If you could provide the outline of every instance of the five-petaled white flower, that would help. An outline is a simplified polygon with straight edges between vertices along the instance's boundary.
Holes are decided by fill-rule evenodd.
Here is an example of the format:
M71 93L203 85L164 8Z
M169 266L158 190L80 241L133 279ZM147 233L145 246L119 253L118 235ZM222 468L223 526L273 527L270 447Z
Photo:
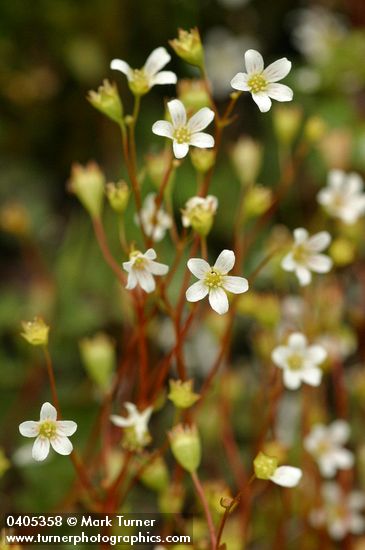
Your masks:
M194 258L189 259L187 265L192 274L200 280L190 286L186 292L186 299L190 302L195 302L205 298L209 293L209 302L213 310L220 314L224 314L228 311L229 305L226 291L236 294L245 293L249 288L248 282L245 278L233 276L228 276L227 273L233 268L235 261L235 255L233 251L229 250L223 250L218 257L214 266L210 266L206 260Z
M110 419L116 426L124 428L128 428L130 427L134 428L135 433L138 443L143 444L148 433L148 423L153 411L153 407L149 407L140 412L137 408L135 404L129 402L125 402L124 405L128 412L128 416L124 417L117 415L111 415Z
M246 73L237 73L231 81L231 86L235 89L241 91L248 91L252 94L252 98L258 106L261 112L266 112L270 110L271 106L271 99L282 102L291 101L293 98L293 91L287 86L277 82L287 76L291 69L291 62L286 58L282 58L269 65L265 70L264 67L264 62L260 53L255 50L251 49L245 52L245 61Z
M331 237L328 232L322 231L310 237L307 230L303 228L298 228L293 231L294 241L291 251L283 258L281 265L284 270L290 272L295 272L301 286L307 286L311 281L312 277L311 272L324 273L329 272L332 266L332 262L331 258L323 254L319 254L331 243Z
M359 217L365 213L365 193L363 193L363 181L360 175L353 173L347 174L341 170L330 170L328 177L328 183L326 187L320 190L317 196L318 201L327 211L331 215L342 220L345 224L355 224Z
M212 218L215 214L217 210L218 204L218 198L212 195L209 195L205 197L196 196L192 197L186 202L185 207L182 211L182 223L184 227L191 227L193 218L201 218L206 215Z
M313 510L309 517L310 523L316 528L326 527L331 538L335 540L342 540L350 533L356 535L362 534L365 530L365 521L362 515L365 505L365 493L358 491L352 491L346 494L343 490L337 483L331 482L327 482L322 487L321 492L323 503L323 507Z
M68 437L74 434L77 429L77 425L74 421L57 420L57 412L54 406L48 402L42 405L40 413L40 421L25 421L19 425L19 432L25 437L36 438L32 450L32 456L35 461L43 461L49 455L50 445L58 453L62 455L68 455L73 451L73 446Z
M299 388L303 382L313 386L318 386L322 378L322 371L318 366L327 358L327 353L325 349L318 345L308 346L306 337L301 333L294 333L289 336L287 346L279 346L274 349L272 353L272 359L276 366L283 369L283 380L286 387L293 390Z
M161 206L157 211L155 202L156 194L154 193L149 193L144 200L143 208L141 210L140 215L136 214L134 218L137 225L141 222L145 233L148 237L152 237L152 241L158 242L162 240L166 234L166 230L170 228L172 224L172 221L170 215L166 213Z
M152 51L152 52L147 59L145 65L140 69L133 69L125 61L118 59L113 59L111 63L111 69L119 71L126 75L127 78L132 91L140 95L148 92L154 85L163 84L174 84L177 82L177 78L176 74L170 71L160 71L170 61L171 57L164 47L159 47Z
M315 425L309 434L304 438L304 447L315 459L318 463L321 474L325 477L333 477L338 469L348 469L352 467L354 463L354 457L352 452L342 447L349 440L350 430L349 424L343 420L336 420L327 427L321 424Z
M289 488L297 486L300 481L302 477L302 470L296 467L284 465L277 467L273 475L269 479L276 484L280 486Z
M162 120L155 122L152 128L153 133L173 140L173 149L175 157L179 159L183 158L187 155L190 145L201 148L212 148L214 145L214 137L201 131L207 127L212 121L214 117L214 112L210 109L206 107L201 109L188 120L186 110L183 104L180 100L175 99L168 102L167 106L171 117L172 123Z
M123 267L128 274L128 279L126 287L129 290L134 289L138 284L146 293L150 293L154 291L156 287L155 281L153 275L157 275L159 276L164 275L168 272L169 268L166 264L159 263L154 261L157 256L154 249L150 248L145 253L135 250L131 252L129 261L123 263Z

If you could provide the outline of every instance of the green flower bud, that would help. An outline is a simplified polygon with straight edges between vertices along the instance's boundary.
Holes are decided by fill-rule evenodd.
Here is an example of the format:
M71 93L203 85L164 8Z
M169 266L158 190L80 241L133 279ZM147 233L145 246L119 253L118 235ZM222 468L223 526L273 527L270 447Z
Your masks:
M247 191L243 205L243 210L244 214L247 218L260 216L262 214L267 210L270 205L272 201L272 193L271 189L264 187L260 185L255 186Z
M254 466L254 470L255 474L258 479L268 480L273 476L278 466L278 459L264 454L263 452L259 452L253 462Z
M184 487L180 484L170 483L165 491L161 492L158 496L158 503L161 513L170 514L176 514L180 513L183 507L184 502L185 492Z
M105 180L104 175L96 163L90 162L84 167L79 164L74 164L71 173L71 178L69 182L69 190L75 194L91 216L98 218L101 214L103 204Z
M292 105L288 106L284 105L280 105L275 108L273 112L273 120L275 133L279 141L286 145L290 145L297 135L303 116L303 110L298 106Z
M210 106L211 102L209 96L207 92L206 86L204 81L199 79L180 79L177 84L177 94L178 98L182 101L187 110L191 110L195 112L204 107Z
M127 184L124 180L122 180L116 183L107 183L105 188L105 192L110 205L114 211L121 214L124 213L127 207L130 194L129 188Z
M184 426L180 424L176 426L169 432L169 436L172 453L179 464L190 473L195 472L199 466L201 459L201 444L198 432L195 425L189 426Z
M167 397L174 403L175 407L184 409L190 407L200 398L199 394L193 393L193 381L191 380L184 382L181 380L170 380L169 383L170 387L170 391Z
M178 37L168 42L178 56L187 62L200 68L203 66L204 58L204 53L199 32L197 28L193 28L189 32L182 29L178 29Z
M115 346L114 342L110 337L103 333L99 333L90 338L83 338L80 342L80 351L83 364L90 378L101 390L105 391L109 388L112 375L115 369L116 365Z
M140 476L140 480L145 486L154 491L159 492L164 491L168 487L169 483L169 475L168 470L166 464L164 460L161 456L158 456L150 462L143 470Z
M216 159L216 155L214 149L207 149L193 148L190 152L190 156L192 163L194 167L198 172L205 173L211 169L214 165Z
M249 137L241 137L231 150L231 158L238 177L243 186L247 186L255 183L261 167L262 161L262 145Z
M170 162L171 156L170 152L166 149L156 154L148 154L146 157L146 163L147 173L150 178L155 186L159 188L166 172L166 170Z
M118 123L122 122L123 114L123 106L115 83L111 84L106 78L96 92L90 89L87 99L94 107L111 119Z
M21 335L27 342L34 346L47 346L48 342L49 326L46 325L43 319L39 317L35 317L32 321L22 322L23 331Z
M327 126L324 120L319 116L316 115L309 117L305 125L304 130L304 134L307 140L312 143L315 143L321 140L325 135L327 130Z
M345 238L339 237L333 241L329 249L330 256L331 256L335 264L339 266L345 266L350 264L354 261L356 253L356 248L354 244L349 240Z

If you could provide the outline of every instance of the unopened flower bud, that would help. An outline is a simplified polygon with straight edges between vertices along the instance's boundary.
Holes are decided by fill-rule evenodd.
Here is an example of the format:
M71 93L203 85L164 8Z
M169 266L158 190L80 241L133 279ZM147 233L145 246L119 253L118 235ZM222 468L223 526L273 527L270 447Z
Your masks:
M116 365L115 348L114 342L110 337L103 333L99 333L90 338L83 338L80 342L80 351L83 364L89 376L96 385L102 390L106 390L109 388L111 377Z
M100 217L103 204L105 180L104 175L96 163L90 162L85 166L78 164L74 164L71 173L71 178L69 182L69 188L78 198L90 215L94 218Z
M176 426L169 432L169 436L172 453L179 464L190 473L195 472L199 466L201 459L201 446L199 434L195 425L189 426L184 426L180 424Z
M316 143L324 137L327 130L327 126L324 120L320 116L314 115L309 117L304 127L304 134L307 140L312 143Z
M205 149L195 148L191 150L190 155L191 160L194 167L198 172L205 173L213 167L216 159L216 155L214 149Z
M184 409L190 407L200 398L199 394L193 393L193 381L191 380L184 382L181 380L170 380L169 383L170 387L170 391L167 397L174 403L175 407Z
M31 321L22 322L23 331L21 335L27 342L34 346L47 346L48 342L48 338L49 328L41 317L36 317Z
M296 137L303 117L303 112L301 108L294 105L286 106L288 105L279 105L274 109L273 116L274 129L276 133L278 140L285 145L290 145Z
M22 204L15 202L10 202L3 205L0 210L0 229L10 234L22 237L29 233L30 223L28 212Z
M325 161L330 168L346 169L349 165L352 151L352 146L353 138L351 133L348 129L340 128L341 129L336 129L325 135L319 144L319 148Z
M231 158L238 177L242 185L246 186L255 183L261 167L262 159L262 145L249 137L241 137L231 150Z
M161 492L158 497L158 503L161 513L170 514L176 514L180 513L183 507L184 502L185 492L184 487L180 484L170 483L165 491Z
M147 487L152 490L158 492L164 491L168 487L169 483L169 475L168 470L166 464L164 460L161 456L158 456L150 462L142 471L140 478L141 482Z
M96 92L90 89L87 99L94 107L119 124L122 121L123 113L123 106L115 83L110 83L106 78Z
M193 28L189 32L182 29L178 29L178 38L169 41L169 43L179 57L191 64L199 67L203 67L204 53L199 32L197 28Z
M191 110L195 112L204 107L209 107L211 102L204 81L199 79L182 79L178 81L177 88L177 94L178 98L182 101L187 110Z
M345 238L339 237L333 241L330 247L329 252L335 264L339 266L345 266L351 264L354 260L356 253L356 247L352 242Z
M192 227L200 236L205 236L210 232L218 205L218 200L215 196L209 195L206 197L193 197L187 201L185 207L182 211L182 223L184 227Z
M263 452L259 452L253 462L254 466L254 470L255 474L258 479L268 480L272 477L276 470L278 465L278 459L264 454Z
M164 150L156 154L148 154L146 157L146 163L147 173L156 187L159 188L164 177L166 173L167 168L170 162L171 156L170 152L168 150Z
M254 217L258 216L262 214L267 210L270 205L272 201L272 193L271 189L258 185L247 191L243 205L243 209L245 216L250 217Z
M114 183L111 182L106 184L105 191L107 198L112 209L116 212L121 214L124 213L127 207L130 194L129 188L127 184L124 180Z

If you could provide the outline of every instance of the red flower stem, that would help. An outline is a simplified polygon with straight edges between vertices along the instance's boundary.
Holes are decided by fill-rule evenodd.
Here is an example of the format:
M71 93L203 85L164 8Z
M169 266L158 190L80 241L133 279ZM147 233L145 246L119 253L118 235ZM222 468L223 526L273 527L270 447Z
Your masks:
M210 512L208 503L202 486L197 473L192 471L191 476L196 491L203 507L208 527L210 537L211 545L211 550L217 550L217 540L213 520Z

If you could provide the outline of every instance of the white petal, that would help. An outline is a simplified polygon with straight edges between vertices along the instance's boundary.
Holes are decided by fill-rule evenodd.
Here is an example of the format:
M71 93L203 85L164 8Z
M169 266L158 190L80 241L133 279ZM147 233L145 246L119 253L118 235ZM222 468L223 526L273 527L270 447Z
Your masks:
M336 420L329 426L329 430L331 435L331 440L337 444L341 445L345 444L348 440L350 436L350 427L349 423L343 420Z
M245 52L245 65L248 75L261 73L264 69L264 62L261 54L257 50L250 49Z
M184 158L187 154L189 149L189 145L187 143L183 143L179 144L178 142L174 140L173 145L173 149L175 157L178 159Z
M249 285L247 279L241 277L231 276L224 276L222 284L224 289L232 293L237 294L243 293L247 291L249 287Z
M148 57L145 64L143 68L145 72L148 76L153 76L159 71L170 61L171 57L170 55L164 47L159 47L154 50L151 53Z
M274 475L270 479L275 483L281 486L286 487L295 487L299 482L302 476L302 471L298 468L290 466L281 466L276 469Z
M133 72L130 66L125 61L118 59L113 59L109 67L113 70L117 70L121 72L127 76L128 80L129 80L132 75Z
M316 254L308 258L306 262L308 267L313 271L319 273L326 273L330 271L332 267L333 263L332 259L326 255L320 254Z
M315 346L310 346L307 350L307 354L306 354L309 361L313 362L315 364L321 364L327 357L327 351L322 346L314 345Z
M315 367L301 371L301 377L303 381L309 385L316 387L320 385L322 378L322 370L316 367Z
M203 279L205 276L210 270L210 266L207 261L197 258L192 258L188 260L187 265L188 268L193 275L199 279Z
M76 432L77 428L77 423L73 421L57 421L57 433L61 435L62 436L70 436L74 434Z
M131 426L132 423L130 418L123 417L118 415L111 415L110 418L113 424L119 427L127 427Z
M187 126L191 132L199 132L207 127L213 120L215 115L213 111L207 107L205 107L200 109L197 113L192 116L188 122Z
M267 94L273 99L280 102L284 102L291 101L293 98L293 90L289 87L283 84L275 83L273 83L268 85L267 90Z
M352 195L356 195L362 191L363 187L363 180L359 174L355 173L350 173L347 177L347 189L348 193Z
M57 437L51 439L51 444L54 450L58 453L62 455L70 455L73 449L73 446L70 440L65 436L55 436Z
M365 495L363 492L359 491L353 491L349 494L348 499L349 507L353 510L361 510L365 508Z
M138 283L141 287L146 293L150 293L154 291L156 287L155 281L151 273L148 271L144 269L140 269L135 271L138 282Z
M346 175L344 171L336 169L332 169L328 174L328 185L332 188L336 190L339 190L343 185L345 181L346 177Z
M336 519L328 523L328 531L331 537L335 540L341 540L346 536L347 532L347 522L342 519Z
M152 77L150 81L151 86L156 85L164 85L175 84L177 81L177 77L175 73L171 71L162 71Z
M157 257L157 255L154 249L152 248L150 248L144 253L144 257L150 260L155 260ZM156 194L150 194L153 196Z
M186 122L186 112L185 108L183 104L180 100L175 99L168 102L167 105L172 121L174 128L178 128L182 126L185 126Z
M33 445L32 452L32 456L34 460L38 461L42 461L48 456L50 447L50 443L48 438L38 436Z
M159 263L161 262L150 261L148 265L148 268L150 272L154 275L158 275L159 276L167 274L169 270L169 266L165 264Z
M285 386L289 389L294 390L298 389L301 385L301 377L298 371L294 371L287 369L285 369L283 373L283 381Z
M288 339L288 343L291 349L295 350L296 352L299 351L303 351L306 347L307 343L307 339L304 334L297 332L295 332L290 335Z
M224 249L220 254L217 259L214 265L215 268L222 274L227 274L233 267L235 263L235 255L233 251L231 250Z
M213 136L210 135L202 132L198 132L193 134L192 133L189 143L190 145L201 148L210 148L214 147L215 142Z
M131 270L133 266L133 262L131 261L126 261L128 262L123 262L122 267L123 265L123 269L129 273Z
M213 310L220 314L224 314L228 311L229 307L228 299L226 294L222 288L215 288L210 290L209 295L209 302Z
M248 73L237 73L233 78L230 83L232 87L233 88L240 91L248 91L251 89L250 88L247 83L249 78L247 74Z
M260 92L258 93L252 93L252 97L255 102L258 106L261 112L267 112L270 110L271 106L271 100L266 92Z
M327 455L322 455L318 460L318 465L322 476L326 478L331 478L335 476L336 472L336 467L333 461L333 458L331 454L325 454Z
M274 363L280 368L284 368L286 366L288 357L290 353L290 352L287 347L283 346L278 346L272 351L271 358Z
M291 69L292 63L286 58L282 58L268 65L264 71L264 75L269 82L273 83L281 80L287 76Z
M281 267L286 271L291 272L295 270L297 266L297 264L293 257L293 256L292 252L290 252L282 259L281 263Z
M42 405L42 406L40 414L40 419L41 421L46 420L56 420L57 418L57 411L55 407L53 405L48 402L47 402Z
M136 275L135 270L131 270L128 276L127 284L125 288L129 290L132 290L137 286L138 282Z
M38 422L30 421L25 421L19 425L19 430L22 436L32 438L32 437L36 437L38 436L39 428L39 424Z
M187 301L191 302L195 302L205 298L209 292L208 288L203 281L198 281L189 287L186 292L186 297Z
M326 231L322 231L318 233L309 238L308 242L308 246L311 250L316 252L320 252L323 250L330 244L331 240L331 235Z
M347 449L337 449L333 452L333 456L337 466L337 468L342 469L349 469L353 467L354 463L354 456L352 452Z
M365 521L363 517L357 514L352 514L350 517L350 523L349 528L351 533L355 535L360 535L361 533L362 535L365 530Z
M312 278L311 272L306 268L302 266L297 266L295 272L301 286L305 286L309 284L311 282Z
M294 239L296 244L301 244L307 240L309 235L307 230L303 228L297 228L293 231Z
M152 132L157 135L173 139L173 128L171 123L167 121L160 120L160 121L155 122L152 127Z

